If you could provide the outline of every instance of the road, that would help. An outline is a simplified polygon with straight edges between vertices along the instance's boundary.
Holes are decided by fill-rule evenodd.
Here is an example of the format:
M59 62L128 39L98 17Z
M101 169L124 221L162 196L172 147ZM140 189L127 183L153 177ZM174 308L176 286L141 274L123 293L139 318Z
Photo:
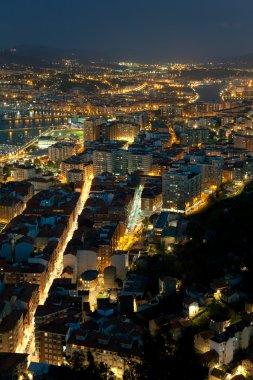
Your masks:
M141 198L142 190L143 190L142 186L138 186L140 187L138 188L135 196L134 199L133 205L129 219L127 229L129 233L133 232L134 229L137 223L137 220L140 214L141 208Z
M6 222L4 222L0 220L0 232L2 232L8 223Z
M26 149L36 143L39 137L46 136L50 135L53 132L65 131L66 129L66 125L59 125L61 126L53 127L49 127L46 131L42 132L39 136L37 136L21 146L13 146L13 153L9 153L5 155L0 156L0 163L4 163L9 161L10 160L20 159L23 158ZM80 131L80 129L76 128L68 127L69 132ZM25 129L24 127L23 130Z
M119 247L118 245L118 250L122 250L126 251L130 249L139 239L139 235L137 233L136 229L138 226L141 228L143 218L144 218L141 214L141 196L143 188L140 186L136 193L135 198L133 204L132 210L130 215L129 220L125 234L120 240Z
M80 198L80 202L78 210L77 215L71 228L68 233L62 248L59 253L57 261L54 270L50 275L49 281L48 281L44 291L40 298L39 304L43 305L47 299L49 290L55 278L59 278L62 272L63 268L63 258L64 252L68 243L71 239L74 233L77 228L77 224L78 218L89 195L91 184L91 182L87 182L82 191ZM38 358L34 355L35 347L35 339L34 324L34 320L24 333L24 338L21 345L17 348L16 353L29 353L31 357L30 360L34 361L38 361Z
M24 151L29 147L34 144L35 144L39 137L44 136L46 136L50 134L52 130L51 131L51 126L49 129L44 132L39 136L36 137L32 139L28 142L21 146L13 146L13 153L9 153L6 155L2 155L0 158L0 162L2 163L10 161L8 160L13 160L21 158L24 156Z

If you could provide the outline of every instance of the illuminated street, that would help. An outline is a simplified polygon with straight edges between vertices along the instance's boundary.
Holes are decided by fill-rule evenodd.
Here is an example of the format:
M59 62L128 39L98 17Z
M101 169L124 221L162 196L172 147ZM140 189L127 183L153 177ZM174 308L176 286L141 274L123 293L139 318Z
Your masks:
M69 241L72 237L74 232L77 227L77 222L78 216L81 212L84 205L89 195L90 187L92 182L89 182L84 185L84 188L81 194L80 201L81 201L79 207L76 218L69 232L62 248L58 255L58 259L55 266L54 271L50 275L49 281L47 282L46 287L42 295L41 294L39 305L43 305L47 299L49 290L55 278L59 278L63 269L63 255L66 247ZM17 348L16 352L25 353L27 352L31 355L30 358L31 361L37 361L36 355L34 355L35 349L35 341L34 326L34 322L24 333L24 338L21 346Z
M252 0L171 1L131 0L114 2L42 0L13 1L1 1L0 95L0 380L231 380L253 379L253 238L252 231L253 209L253 103Z

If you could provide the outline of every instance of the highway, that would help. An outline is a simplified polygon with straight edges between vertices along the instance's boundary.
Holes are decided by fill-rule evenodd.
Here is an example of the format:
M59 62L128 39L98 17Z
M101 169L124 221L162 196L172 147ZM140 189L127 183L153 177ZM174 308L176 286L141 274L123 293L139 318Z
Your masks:
M114 94L125 94L135 92L142 91L146 86L147 88L147 84L145 81L144 83L136 85L135 87L131 87L131 86L119 89L118 89L111 91L107 91L107 93Z

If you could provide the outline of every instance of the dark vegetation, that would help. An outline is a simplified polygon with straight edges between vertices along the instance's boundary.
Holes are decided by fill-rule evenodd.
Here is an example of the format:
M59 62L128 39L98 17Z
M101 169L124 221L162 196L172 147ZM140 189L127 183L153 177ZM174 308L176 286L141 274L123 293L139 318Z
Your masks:
M157 290L158 277L161 275L170 275L182 280L182 285L198 285L204 289L208 289L210 283L213 279L222 277L227 274L241 274L243 277L243 285L245 289L253 288L253 186L249 183L241 194L235 197L216 201L209 207L200 213L189 216L189 220L188 231L189 241L183 245L176 247L173 255L167 255L161 250L157 255L144 257L137 261L133 270L135 272L149 276L149 291L155 294ZM244 271L240 270L244 267Z

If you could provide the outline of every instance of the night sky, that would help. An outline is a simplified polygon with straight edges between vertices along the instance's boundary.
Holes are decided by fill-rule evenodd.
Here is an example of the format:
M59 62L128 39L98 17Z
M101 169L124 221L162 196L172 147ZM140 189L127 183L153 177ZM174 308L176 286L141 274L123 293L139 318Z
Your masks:
M0 24L0 47L12 47L23 44L41 45L65 48L75 48L109 53L120 52L123 58L131 58L150 61L159 61L199 59L207 59L253 53L252 39L253 35L253 0L105 0L0 0L1 19Z

